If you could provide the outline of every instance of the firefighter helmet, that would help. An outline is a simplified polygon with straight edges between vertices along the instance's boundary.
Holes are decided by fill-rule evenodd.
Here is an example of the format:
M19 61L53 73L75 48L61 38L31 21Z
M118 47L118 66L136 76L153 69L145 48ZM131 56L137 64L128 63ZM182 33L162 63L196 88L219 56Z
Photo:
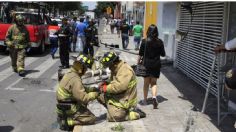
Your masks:
M76 57L75 61L77 61L81 63L81 64L87 68L91 68L93 63L93 59L92 59L86 55L82 54L80 54L80 55Z
M227 71L225 79L225 82L228 88L232 89L236 89L236 67L233 68L228 71Z
M114 61L115 61L120 58L119 57L115 52L108 52L106 53L105 53L103 57L101 59L101 61L100 61L103 66L104 67L108 67L114 63Z
M23 22L24 21L24 17L22 15L18 14L17 16L16 14L16 20L17 22L22 21Z

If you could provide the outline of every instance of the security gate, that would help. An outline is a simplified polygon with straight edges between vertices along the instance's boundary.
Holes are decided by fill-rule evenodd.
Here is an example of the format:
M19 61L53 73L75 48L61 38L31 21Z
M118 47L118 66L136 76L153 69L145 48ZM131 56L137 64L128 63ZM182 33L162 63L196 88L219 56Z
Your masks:
M179 17L178 26L178 30L187 33L186 37L181 41L177 43L176 60L175 64L179 69L192 79L199 84L204 88L207 88L208 79L211 71L211 67L213 60L214 56L214 52L213 50L216 45L222 44L225 40L225 36L226 30L225 25L225 19L227 15L227 4L223 2L192 2L192 14L185 8L181 7ZM218 59L215 65L215 70L213 74L213 79L212 84L211 93L216 96L217 94L217 87L222 81L222 79L218 78L219 66L221 61Z

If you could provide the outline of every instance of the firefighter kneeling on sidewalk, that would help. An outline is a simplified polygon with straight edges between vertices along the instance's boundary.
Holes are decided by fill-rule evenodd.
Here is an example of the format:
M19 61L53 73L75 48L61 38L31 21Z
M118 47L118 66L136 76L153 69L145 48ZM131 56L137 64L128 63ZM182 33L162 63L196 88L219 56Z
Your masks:
M101 63L105 69L106 68L108 67L111 71L111 73L110 82L103 82L100 86L100 90L102 94L98 97L98 101L104 105L107 108L108 112L107 116L108 120L109 121L113 122L113 121L117 122L129 120L135 120L146 117L146 114L136 106L137 104L137 88L136 90L137 80L135 74L132 68L125 62L119 59L119 56L114 52L106 52L101 60Z
M82 83L81 76L85 74L87 68L91 68L93 62L94 61L85 55L81 54L77 57L76 57L74 62L69 72L64 75L62 79L59 83L58 88L56 93L57 95L57 100L58 102L57 107L58 121L60 125L60 129L65 130L72 130L75 125L85 125L94 124L96 119L95 115L87 108L87 104L91 101L95 100L98 96L98 90L94 89L90 89L90 91L87 91L84 87Z

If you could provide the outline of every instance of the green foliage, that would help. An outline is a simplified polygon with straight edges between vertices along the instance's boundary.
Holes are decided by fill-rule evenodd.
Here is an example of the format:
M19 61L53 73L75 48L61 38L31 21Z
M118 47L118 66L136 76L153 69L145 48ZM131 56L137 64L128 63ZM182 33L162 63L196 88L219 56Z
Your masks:
M112 132L113 131L123 132L125 128L120 124L122 123L120 123L111 128Z
M98 16L102 15L106 12L106 8L109 7L113 8L112 9L112 13L113 12L117 3L118 2L104 2L100 1L102 2L97 2L97 5L95 9L94 10L96 16Z

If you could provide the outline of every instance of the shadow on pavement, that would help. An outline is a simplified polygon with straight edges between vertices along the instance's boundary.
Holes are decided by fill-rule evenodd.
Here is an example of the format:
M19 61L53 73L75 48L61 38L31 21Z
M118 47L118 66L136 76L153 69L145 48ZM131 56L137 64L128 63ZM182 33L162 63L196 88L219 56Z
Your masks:
M173 67L172 64L170 64L162 67L161 71L165 76L178 90L178 91L183 95L178 97L184 100L187 100L193 104L193 111L201 111L204 98L205 94L205 89L203 88L188 77L179 70ZM211 98L214 96L212 95L211 95L208 97L213 99L214 102L212 103L210 99L208 99L208 104L212 104L211 103L214 105L209 105L206 110L205 114L209 116L210 118L209 122L210 121L221 131L228 132L232 132L236 130L234 127L235 120L236 119L231 116L228 116L222 121L220 126L217 126L217 107L216 98Z
M159 95L155 98L157 98L158 103L161 103L168 100L168 99L160 95ZM147 105L152 105L152 98L151 97L147 99ZM143 105L142 102L144 100L140 100L138 103L141 105Z
M0 132L12 132L14 128L13 126L0 126Z
M32 73L39 72L39 70L25 70L25 75L31 74Z

